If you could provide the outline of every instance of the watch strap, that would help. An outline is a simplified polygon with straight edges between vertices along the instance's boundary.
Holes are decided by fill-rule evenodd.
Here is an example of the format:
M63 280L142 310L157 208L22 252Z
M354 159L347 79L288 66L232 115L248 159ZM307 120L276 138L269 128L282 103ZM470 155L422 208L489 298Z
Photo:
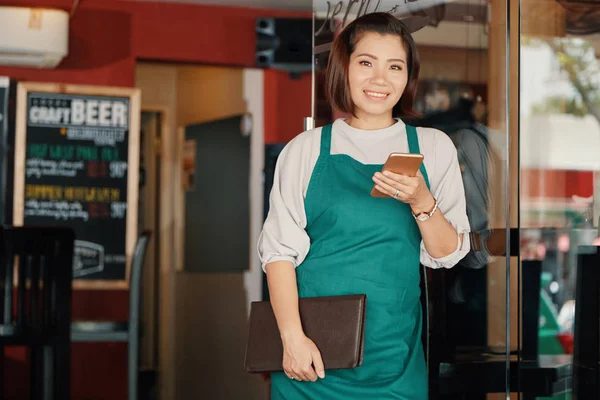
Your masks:
M432 217L438 208L438 204L437 199L434 198L434 205L430 212L422 212L418 214L415 214L411 209L412 214L414 218L421 221L425 221Z

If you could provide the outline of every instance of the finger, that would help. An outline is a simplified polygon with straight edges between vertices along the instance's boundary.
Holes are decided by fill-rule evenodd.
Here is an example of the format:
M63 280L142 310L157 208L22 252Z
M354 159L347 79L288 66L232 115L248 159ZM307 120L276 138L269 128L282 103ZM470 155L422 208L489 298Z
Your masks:
M388 179L380 181L386 183L392 187L395 195L396 189L405 194L409 198L413 197L418 190L420 185L419 178L413 177L409 177L398 175L400 181L392 181Z
M392 197L395 195L396 191L396 190L392 188L388 185L382 183L378 183L375 185L375 189L376 189L380 192L390 197Z
M423 180L422 175L413 176L413 177L409 176L396 174L391 175L389 174L393 174L388 171L384 171L384 176L391 178L399 184L407 185L406 186L415 188L419 186Z
M400 191L401 190L395 191L397 190L392 188L393 192L391 192L387 189L377 184L374 188L382 193L386 194L393 199L405 203L409 204L412 197L410 194Z
M314 368L319 378L324 379L325 375L324 363L323 363L321 355L319 351L315 351L313 354L313 362Z
M387 194L391 197L395 196L397 189L399 192L397 197L404 193L408 194L405 192L411 189L396 183L396 186L392 186L392 185L381 180L375 177L373 179L376 185L377 190L383 193Z
M294 371L290 373L290 378L294 380L300 381L304 380L300 377L300 374Z
M389 171L384 171L382 172L375 172L374 176L380 179L385 180L390 180L398 182L401 178L403 176Z
M294 365L291 369L291 371L290 372L293 378L299 381L303 381L304 379L302 372L302 367L301 369L300 365Z
M314 382L318 379L317 374L311 365L307 371L305 371L305 374L308 380L312 382Z
M304 380L299 374L294 374L293 377L294 380L298 381L302 382L300 381L304 381Z
M285 370L284 368L284 372L286 376L290 379L295 379L294 374L289 370Z
M377 190L385 194L387 194L391 196L395 193L396 189L382 179L377 176L373 176L373 180L377 186Z
M399 183L401 183L408 184L411 180L418 179L418 178L400 174L397 174L390 171L383 171L382 175L395 181Z
M406 184L406 183L395 180L390 177L386 177L386 176L379 174L375 174L374 179L375 183L381 183L389 186L393 188L392 193L395 193L396 188L397 189L405 192L410 189L410 185ZM400 177L405 178L400 175L397 175L397 177Z
M308 367L303 367L299 372L299 376L305 381L311 381L314 375L316 380L316 374L312 368L313 367L309 365Z
M422 174L421 174L419 170L415 176L410 176L404 175L394 174L389 171L385 171L383 174L388 177L393 178L396 182L410 186L416 187L424 183L424 178Z
M389 190L385 188L381 185L376 183L375 188L378 191L387 196L393 196L389 191Z
M387 171L386 171L382 173L381 172L377 172L373 175L377 178L391 185L395 183L399 183L403 181L402 178L404 177L401 175L397 174Z
M376 184L375 188L382 193L383 193L396 200L398 200L402 202L407 203L410 198L405 194L399 191L397 196L395 189L393 193L390 193L387 191L382 187Z

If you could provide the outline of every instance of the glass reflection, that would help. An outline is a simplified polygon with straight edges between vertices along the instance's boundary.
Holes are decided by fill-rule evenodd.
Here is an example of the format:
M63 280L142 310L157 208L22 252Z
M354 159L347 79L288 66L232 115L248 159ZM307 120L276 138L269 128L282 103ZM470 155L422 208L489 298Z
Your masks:
M580 2L546 2L547 12L542 15L533 10L539 3L532 0L522 0L520 47L520 155L521 175L520 202L522 298L520 310L523 321L521 343L521 365L520 384L529 385L528 369L537 369L553 384L543 394L523 389L521 397L543 399L598 398L598 324L598 305L590 307L592 297L598 299L598 280L595 271L599 260L594 246L599 244L598 225L599 211L597 178L600 167L600 65L598 61L600 22L600 5Z

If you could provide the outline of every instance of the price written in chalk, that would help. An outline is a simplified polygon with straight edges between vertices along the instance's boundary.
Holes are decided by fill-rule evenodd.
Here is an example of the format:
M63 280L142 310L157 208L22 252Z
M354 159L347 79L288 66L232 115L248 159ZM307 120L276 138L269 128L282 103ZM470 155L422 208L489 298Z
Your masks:
M125 216L127 208L127 204L123 202L116 202L111 204L111 217L117 219L121 219L125 218Z
M107 174L107 164L106 162L102 162L90 161L87 166L87 173L89 178L102 178L106 176Z
M91 218L97 219L106 218L109 216L107 204L101 203L90 203L88 206L89 214Z
M119 161L115 161L110 163L110 174L111 178L122 178L124 177L127 170L127 163L125 162Z

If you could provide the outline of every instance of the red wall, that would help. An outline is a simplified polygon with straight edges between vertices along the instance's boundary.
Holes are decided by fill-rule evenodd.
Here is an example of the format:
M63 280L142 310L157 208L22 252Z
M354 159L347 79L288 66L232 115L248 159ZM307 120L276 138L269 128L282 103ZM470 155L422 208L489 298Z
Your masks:
M70 23L69 54L57 69L0 68L0 76L9 76L19 80L131 87L135 86L135 60L149 60L246 67L254 66L254 19L259 16L291 17L295 16L310 17L311 14L301 13L182 4L111 0L82 0ZM126 399L126 345L109 344L73 344L72 386L74 399ZM265 138L267 142L287 141L302 131L302 118L310 114L310 75L304 75L298 80L291 80L287 73L266 70L265 75ZM115 319L126 320L128 312L127 291L75 291L73 299L73 319ZM6 351L5 376L6 399L21 398L28 387L23 366L24 354L21 349ZM0 5L28 6L58 8L70 11L74 0L0 0Z
M593 195L593 171L558 170L523 169L521 172L521 178L523 190L522 197L531 199L536 198L557 199L570 198L574 195L585 197L589 197Z
M303 118L311 115L310 109L311 105L311 74L304 74L298 79L291 80L286 72L271 70L266 70L264 76L264 110L265 114L264 129L264 137L265 143L284 143L289 141L303 130Z

